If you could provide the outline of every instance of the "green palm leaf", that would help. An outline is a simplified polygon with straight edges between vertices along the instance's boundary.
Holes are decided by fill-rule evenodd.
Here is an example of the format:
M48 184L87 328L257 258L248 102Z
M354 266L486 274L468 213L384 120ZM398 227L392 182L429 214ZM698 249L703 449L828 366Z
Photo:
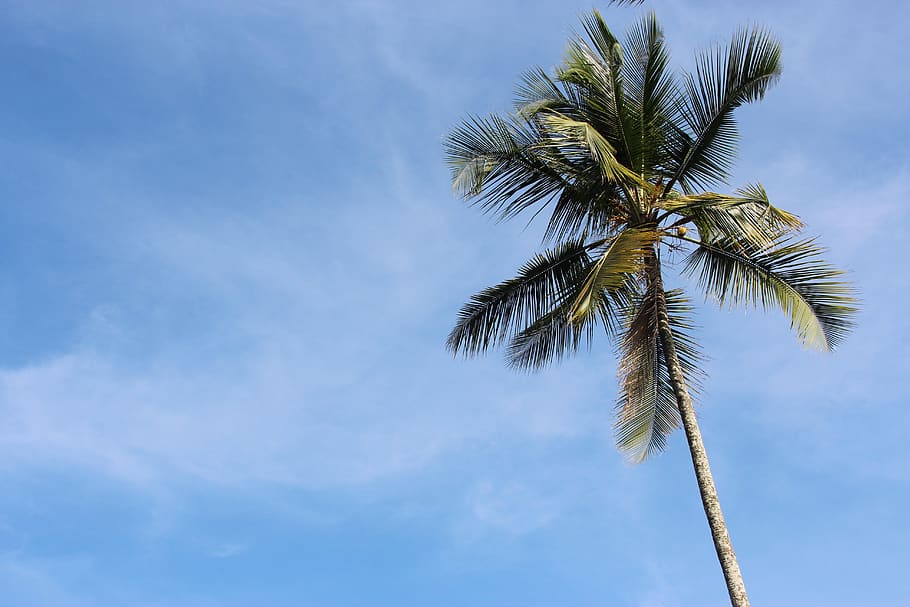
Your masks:
M653 12L648 12L629 32L625 48L625 60L621 70L632 132L627 140L630 154L630 167L642 175L651 175L663 172L664 148L675 139L675 123L679 118L679 92L673 73L668 69L669 55L664 44L664 34Z
M609 183L623 183L636 184L641 181L637 175L618 160L615 147L588 121L574 119L559 113L549 111L539 113L536 117L548 133L548 139L540 146L551 146L556 154L576 164L584 163L589 157L600 170L605 181Z
M540 111L549 110L560 112L568 115L579 116L584 114L585 101L574 88L565 86L560 82L551 78L545 71L538 67L523 74L522 81L516 88L515 110L517 115L523 119L530 120Z
M455 192L467 199L477 199L482 209L507 219L534 205L548 201L558 194L566 183L563 175L568 169L560 159L546 154L540 147L540 134L529 124L496 116L485 118L473 117L451 132L445 143L447 158L452 169L453 185Z
M516 109L517 115L549 133L548 152L563 159L563 188L555 199L543 240L556 242L591 234L595 237L610 237L628 217L628 205L624 199L624 186L614 179L639 181L616 160L613 146L590 124L559 124L558 117L570 117L577 123L587 120L587 104L577 88L552 79L540 68L525 73L517 90Z
M686 96L681 110L692 136L682 139L673 155L677 164L670 186L679 181L687 190L694 185L703 187L712 183L725 180L736 156L738 135L733 113L740 105L761 99L780 74L780 45L765 29L755 28L736 32L729 46L725 49L720 46L697 57L695 74L686 74L684 80Z
M660 204L660 208L677 214L696 225L702 241L712 241L726 238L743 239L756 246L764 246L771 243L787 232L801 230L804 226L798 217L771 204L765 190L760 184L746 186L739 190L733 196L708 192L666 199Z
M651 228L630 228L620 233L607 244L598 259L593 263L570 308L570 319L574 322L580 321L592 310L597 309L603 294L619 289L626 284L630 276L642 270L645 253L657 240L658 234Z
M769 246L758 247L748 241L727 239L701 244L687 259L685 271L691 275L696 275L700 285L722 305L727 303L780 308L790 317L791 325L804 345L824 350L833 350L853 326L852 317L857 310L853 287L839 278L845 274L823 261L821 257L825 250L817 245L813 239L796 240L785 235Z
M537 255L522 267L516 277L477 293L462 307L455 326L448 337L447 347L456 354L474 355L483 352L523 329L551 311L566 299L568 293L574 292L577 282L588 273L593 263L588 252L592 247L579 241L568 241L556 248Z
M579 37L570 44L564 66L557 70L557 78L568 87L577 91L583 102L582 108L586 119L613 147L620 163L629 167L630 154L628 140L630 117L626 108L622 77L623 51L619 42L609 29L599 13L595 11L582 19L588 40Z
M622 310L629 306L633 291L633 278L627 275L625 283L609 291L604 290L595 300L589 313L578 319L573 319L571 315L572 303L578 296L577 290L573 292L551 311L514 336L509 345L506 354L509 364L514 368L522 370L536 370L558 361L567 355L576 351L584 345L591 346L596 327L601 326L611 335L615 332L621 320L620 315Z
M591 343L596 323L593 315L580 322L572 323L569 317L569 305L564 303L542 316L514 337L508 346L506 357L511 367L522 370L536 370L558 361L566 355L579 349L582 345Z
M552 206L552 212L544 233L543 241L558 242L574 238L608 238L613 236L628 222L630 213L621 186L588 179L578 179L564 189Z

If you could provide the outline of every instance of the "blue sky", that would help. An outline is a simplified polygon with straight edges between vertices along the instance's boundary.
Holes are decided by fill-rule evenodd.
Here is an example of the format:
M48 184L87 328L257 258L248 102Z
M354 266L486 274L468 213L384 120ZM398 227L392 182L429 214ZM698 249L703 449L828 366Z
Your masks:
M445 133L467 114L508 110L514 84L525 68L556 66L587 2L209 1L154 3L9 1L0 14L0 294L0 605L547 606L722 606L726 599L682 436L676 433L666 453L640 466L626 465L611 443L616 364L609 343L531 377L508 371L499 355L454 361L442 344L464 298L508 275L538 248L540 234L520 222L499 225L453 198L441 146ZM903 303L910 294L900 241L910 228L905 199L910 183L906 29L910 8L906 3L653 1L678 67L690 66L694 50L724 39L741 23L765 23L783 40L784 77L763 103L740 112L743 138L733 186L759 179L777 204L800 214L859 286L864 302L858 329L834 356L802 351L781 314L699 309L710 374L700 410L705 440L752 601L757 605L894 606L910 603L910 460L905 380L910 370L910 326ZM619 33L642 9L610 8L604 14Z

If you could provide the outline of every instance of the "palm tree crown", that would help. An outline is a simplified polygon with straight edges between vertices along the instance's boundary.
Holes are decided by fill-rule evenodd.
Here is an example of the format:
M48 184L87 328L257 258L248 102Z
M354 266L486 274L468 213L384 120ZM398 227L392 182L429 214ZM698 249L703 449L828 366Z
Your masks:
M548 215L544 239L553 246L524 264L517 276L474 295L462 309L447 342L452 352L472 355L505 343L510 364L521 369L539 369L586 344L601 327L612 337L619 353L620 392L615 430L618 448L633 461L641 461L665 447L668 435L680 424L680 389L697 386L701 374L699 348L692 335L689 300L681 290L664 290L662 272L670 251L685 255L681 268L716 303L782 308L803 344L825 350L834 349L848 331L855 311L852 287L841 280L842 273L824 262L815 240L801 235L803 225L796 216L772 205L762 185L748 185L729 195L707 190L727 179L735 154L738 135L733 113L740 105L761 99L780 74L780 44L760 27L736 32L728 46L710 49L697 57L694 71L677 75L670 71L662 31L653 13L641 18L620 44L597 12L583 18L584 33L571 42L564 61L552 77L539 68L525 74L518 89L514 114L470 118L452 131L445 142L456 192L504 220L525 212ZM684 386L674 386L672 365L678 365ZM668 331L659 329L662 315L667 319Z

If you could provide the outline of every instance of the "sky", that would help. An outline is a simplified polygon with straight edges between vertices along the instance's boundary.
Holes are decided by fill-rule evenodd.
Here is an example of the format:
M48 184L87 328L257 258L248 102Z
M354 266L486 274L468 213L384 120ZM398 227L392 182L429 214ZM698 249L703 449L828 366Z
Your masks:
M190 1L148 2L5 0L0 22L0 605L13 607L118 605L378 607L720 606L727 601L683 437L675 433L666 452L636 467L625 462L611 442L617 376L612 345L604 338L569 361L532 375L510 371L499 353L468 360L452 357L443 346L459 307L470 294L508 277L541 246L539 226L495 221L454 197L441 145L447 132L468 115L507 111L522 71L557 66L582 13L598 7L618 33L646 10L575 1ZM910 455L906 379L910 373L910 324L904 304L910 293L901 242L910 229L905 200L910 184L906 2L764 2L653 0L677 69L691 67L695 51L726 40L740 24L763 23L783 42L783 76L763 102L739 111L742 141L730 188L760 180L776 204L800 215L858 287L863 303L856 330L834 355L802 350L782 313L698 308L708 376L698 410L723 507L754 605L893 606L910 604Z

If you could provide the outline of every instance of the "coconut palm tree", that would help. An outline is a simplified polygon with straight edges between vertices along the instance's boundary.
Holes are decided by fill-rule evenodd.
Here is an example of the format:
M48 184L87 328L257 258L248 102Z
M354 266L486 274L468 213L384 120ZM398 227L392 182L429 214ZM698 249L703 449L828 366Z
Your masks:
M514 113L469 118L451 132L445 142L456 192L502 220L526 213L547 217L543 240L553 245L522 266L516 277L477 293L462 307L447 345L456 354L475 355L504 343L510 365L529 370L543 367L587 344L601 328L615 341L619 358L619 394L614 436L619 450L636 463L665 448L669 434L681 424L688 443L703 504L733 606L750 604L720 507L692 402L702 375L699 345L692 334L691 305L683 290L664 288L664 269L677 267L718 304L782 308L803 345L833 350L849 330L854 307L853 289L841 279L842 272L822 261L823 248L801 234L803 225L797 216L773 206L761 184L748 185L729 195L708 189L726 180L736 152L737 130L733 112L743 104L760 100L780 75L780 44L761 27L735 32L729 45L716 47L697 56L694 72L670 72L662 31L653 13L641 18L620 44L597 12L583 18L584 33L572 40L562 65L551 76L539 68L526 73L518 87Z

